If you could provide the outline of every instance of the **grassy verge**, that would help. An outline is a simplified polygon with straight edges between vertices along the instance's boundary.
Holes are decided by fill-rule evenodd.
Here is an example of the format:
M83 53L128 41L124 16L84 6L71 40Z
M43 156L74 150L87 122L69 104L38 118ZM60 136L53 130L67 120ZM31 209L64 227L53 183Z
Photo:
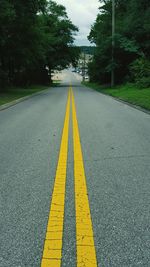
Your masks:
M86 82L82 83L86 86L87 86L105 94L107 94L125 101L130 103L141 107L146 109L150 110L150 88L142 89L137 88L135 84L128 84L120 86L118 86L112 89L110 88L105 88L105 89L101 86L95 83Z
M43 86L36 85L32 86L23 88L19 88L18 86L18 88L14 87L12 88L8 88L3 92L0 93L0 105L1 105L5 104L14 100L16 100L23 97L34 94L35 93L42 91L48 88L48 86Z

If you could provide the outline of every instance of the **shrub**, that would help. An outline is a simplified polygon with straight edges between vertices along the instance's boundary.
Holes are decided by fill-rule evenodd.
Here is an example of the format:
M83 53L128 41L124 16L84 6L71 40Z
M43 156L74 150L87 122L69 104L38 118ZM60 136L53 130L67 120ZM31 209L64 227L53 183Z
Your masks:
M132 63L130 68L131 74L131 75L133 79L136 83L138 86L139 87L143 88L150 87L150 61L144 57L140 57L142 58L137 59Z

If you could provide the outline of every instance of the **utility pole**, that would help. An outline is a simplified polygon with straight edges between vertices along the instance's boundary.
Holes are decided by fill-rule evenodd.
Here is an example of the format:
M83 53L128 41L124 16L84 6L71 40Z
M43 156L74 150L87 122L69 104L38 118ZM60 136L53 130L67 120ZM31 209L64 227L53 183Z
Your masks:
M115 79L114 68L114 57L115 41L115 0L112 0L112 63L111 78L111 87L114 87L115 83Z
M84 50L83 64L83 74L82 72L83 76L83 81L85 81L85 74L86 60L86 55Z

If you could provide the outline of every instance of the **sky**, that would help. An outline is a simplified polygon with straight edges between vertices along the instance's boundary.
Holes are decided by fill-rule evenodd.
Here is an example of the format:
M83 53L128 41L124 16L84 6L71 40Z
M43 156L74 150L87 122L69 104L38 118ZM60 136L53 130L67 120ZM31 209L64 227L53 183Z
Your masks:
M56 0L57 3L60 4L64 5L66 8L69 19L70 18L74 25L75 25L79 28L79 32L76 38L75 44L78 45L91 45L89 41L87 39L87 35L88 37L91 27L91 26L94 22L98 13L98 8L100 5L99 1L97 0Z

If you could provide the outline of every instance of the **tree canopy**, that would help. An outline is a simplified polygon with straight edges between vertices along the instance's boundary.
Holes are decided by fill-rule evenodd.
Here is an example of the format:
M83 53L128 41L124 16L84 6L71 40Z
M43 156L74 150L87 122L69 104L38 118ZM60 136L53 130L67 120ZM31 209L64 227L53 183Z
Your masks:
M1 0L0 9L0 86L2 89L5 85L14 84L16 85L34 83L44 83L48 82L48 77L46 68L49 68L49 74L52 69L67 67L70 63L75 63L78 56L78 51L74 46L74 36L78 30L78 29L71 21L68 17L65 7L53 1L41 0L29 0L25 1L21 0Z
M120 83L129 80L133 79L139 75L135 75L140 72L140 69L150 65L149 61L150 51L150 4L149 0L115 0L115 35L114 39L115 43L114 62L112 62L112 0L107 0L103 1L101 0L99 1L104 4L99 8L99 13L95 22L92 26L88 39L92 42L95 43L97 47L93 62L89 65L89 71L91 78L91 80L96 81L103 83L110 83L111 71L113 67L115 70L115 77L116 83ZM148 84L148 72L149 66L145 71L145 78Z

